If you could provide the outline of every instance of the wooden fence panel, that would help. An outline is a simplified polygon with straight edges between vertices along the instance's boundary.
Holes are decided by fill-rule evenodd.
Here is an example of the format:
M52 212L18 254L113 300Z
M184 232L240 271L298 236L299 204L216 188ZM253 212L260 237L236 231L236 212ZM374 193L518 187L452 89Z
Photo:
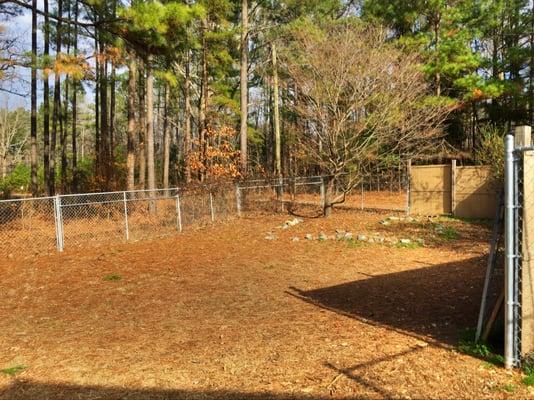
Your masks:
M490 167L482 166L454 167L450 165L427 165L423 166L413 166L410 175L410 211L415 214L429 215L448 214L466 218L493 218L497 204L498 187L492 177Z
M471 166L467 167L458 167L456 173L456 203L453 212L455 216L470 218L492 218L494 217L498 199L498 188L492 176L490 167L484 166Z
M410 185L410 212L416 214L431 215L451 213L451 165L432 165L430 166L412 166L411 170Z

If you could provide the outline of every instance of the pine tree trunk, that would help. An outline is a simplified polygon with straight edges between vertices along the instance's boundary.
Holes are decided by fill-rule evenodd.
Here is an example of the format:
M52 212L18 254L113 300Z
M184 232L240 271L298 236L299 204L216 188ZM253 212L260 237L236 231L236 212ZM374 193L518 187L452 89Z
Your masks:
M209 87L208 80L209 79L208 74L207 47L206 35L207 27L207 21L203 19L202 24L201 42L202 48L201 71L202 71L201 88L201 92L199 108L199 122L198 127L199 131L200 161L202 164L206 164L206 132L208 124L207 121ZM203 181L205 177L205 172L201 171L199 175L200 180Z
M100 179L104 182L105 189L111 189L110 174L111 170L110 163L109 127L108 114L108 100L107 63L106 59L100 62L100 72L99 76L100 84L100 148L99 148L101 164L101 169L99 175ZM105 47L103 42L100 42L100 51L103 52Z
M78 189L78 184L77 180L78 176L77 165L77 122L77 91L78 87L77 82L73 80L72 108L72 131L71 135L72 141L72 183L71 188L72 192L76 192ZM78 26L77 24L79 12L79 5L78 0L75 0L74 19L75 24L74 29L74 55L77 56L78 54Z
M240 85L240 152L241 172L244 177L247 172L247 154L248 124L248 0L242 0L242 20L241 43L240 42L241 50Z
M68 165L67 154L67 131L68 123L67 125L68 111L70 78L68 74L67 74L64 81L64 97L63 106L61 110L60 123L60 127L61 165L61 192L66 194L67 188L67 169ZM66 44L67 42L66 51L67 55L70 55L70 41L67 36ZM68 20L70 20L71 12L70 4L68 1L66 4L68 8L67 15ZM70 24L67 24L66 31L70 33Z
M114 63L112 62L111 70L110 83L110 89L109 122L109 156L110 178L114 179L113 178L114 172L114 165L115 155L114 151L115 145L115 123L116 95L116 69Z
M281 141L280 120L279 107L279 83L277 67L277 58L276 45L272 43L272 52L273 80L273 90L274 126L275 148L275 175L278 177L282 177Z
M31 128L30 137L31 152L30 156L31 160L31 189L32 195L36 196L38 191L37 172L37 64L37 0L32 0L32 27L31 42L32 40L31 48L32 53L31 80Z
M50 104L49 74L46 70L43 75L43 146L44 184L46 192L49 193L50 160ZM48 60L50 48L50 37L49 12L49 5L48 0L44 0L44 56L48 65Z
M139 189L146 189L146 150L145 146L146 132L146 115L145 92L145 86L144 67L140 75L139 83L139 124L140 122L139 131L139 144L138 148L139 170Z
M168 118L170 103L170 89L168 84L166 82L164 92L164 109L163 132L163 187L168 189L169 185L169 174L170 152L170 144L171 138Z
M94 164L95 175L99 175L101 167L100 152L100 86L100 67L99 54L98 37L98 33L95 33L95 44L94 42L95 50L95 166Z
M114 180L115 162L115 122L116 94L116 73L115 60L111 60L110 94L109 117L109 167L109 179ZM116 0L112 0L112 18L115 19L116 17L116 10L117 2Z
M60 136L61 158L61 193L65 193L67 188L67 121L68 110L69 92L69 80L67 75L64 81L64 98L63 105L61 109L60 118ZM67 55L69 50L67 45Z
M147 161L148 183L148 189L153 191L156 187L155 176L154 141L154 102L153 73L150 59L149 58L147 68L146 92L147 106L147 129L146 131L147 135L146 139L147 151Z
M59 75L56 70L54 84L53 112L52 119L52 128L50 148L50 158L49 195L53 196L55 193L55 181L56 173L55 169L56 163L56 147L58 128L58 124L61 117L61 81ZM56 61L59 57L59 55L62 45L61 31L62 29L60 20L57 21L56 36ZM62 16L62 0L58 0L57 5L57 10L58 16Z
M135 153L136 131L136 118L135 111L137 91L137 70L135 57L131 54L130 56L128 84L128 126L127 149L127 190L135 190Z
M440 33L441 17L440 13L438 13L435 24L434 28L435 42L435 47L436 57L439 61L440 41ZM437 69L435 75L435 82L436 96L441 96L441 82L440 65L435 66Z
M190 83L191 85L190 76L190 53L188 50L187 55L185 69L184 96L185 107L184 114L184 120L184 151L185 177L186 183L191 183L191 171L189 163L189 158L192 150L191 141L191 104Z

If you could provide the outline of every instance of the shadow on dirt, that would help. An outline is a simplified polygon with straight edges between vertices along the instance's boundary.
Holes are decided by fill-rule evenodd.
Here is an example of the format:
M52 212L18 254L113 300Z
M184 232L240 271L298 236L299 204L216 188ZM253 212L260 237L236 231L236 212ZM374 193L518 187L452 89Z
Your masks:
M70 400L74 399L83 400L95 399L116 400L197 400L201 399L220 400L324 400L331 399L331 396L323 396L288 393L284 394L272 392L245 392L221 390L184 390L138 389L95 386L83 386L64 384L51 384L22 380L16 380L9 386L0 390L0 398L4 400L26 400L30 399L37 400L51 399L56 400ZM341 399L362 399L365 397L337 397Z
M396 273L372 276L364 279L318 289L305 291L292 287L288 293L309 303L366 323L383 326L420 338L431 339L435 344L448 345L456 345L459 331L476 325L484 276L485 257L477 257L462 261L430 266Z

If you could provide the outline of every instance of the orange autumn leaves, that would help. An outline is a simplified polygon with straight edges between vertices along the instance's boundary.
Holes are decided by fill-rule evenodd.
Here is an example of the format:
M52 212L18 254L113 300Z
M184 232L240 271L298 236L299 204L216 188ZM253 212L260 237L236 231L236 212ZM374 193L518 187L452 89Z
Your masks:
M236 136L235 130L226 126L215 128L210 126L205 131L205 137L203 141L199 140L194 140L194 149L190 154L187 161L189 167L192 173L198 173L204 176L209 180L235 179L240 177L239 166L239 151L235 149L231 142Z
M68 76L77 81L85 79L94 79L93 67L88 61L87 55L83 54L74 55L72 54L59 53L53 60L43 60L43 73L46 77L55 74ZM115 65L120 64L124 61L122 50L116 47L108 46L102 52L94 54L94 58L100 63L105 62L110 62Z

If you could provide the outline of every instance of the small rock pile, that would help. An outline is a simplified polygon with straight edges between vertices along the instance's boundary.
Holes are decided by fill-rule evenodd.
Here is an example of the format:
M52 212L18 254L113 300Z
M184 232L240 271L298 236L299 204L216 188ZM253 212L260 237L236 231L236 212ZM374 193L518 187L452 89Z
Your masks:
M399 217L397 216L388 216L388 217L381 221L379 223L384 226L388 226L392 224L394 222L418 222L418 219L410 216Z
M298 224L303 222L303 219L299 218L293 218L295 219L285 221L280 227L282 229L287 229Z
M311 233L304 234L304 240L309 241L325 241L329 240L336 241L354 241L370 243L397 245L408 247L413 244L424 245L424 240L419 238L415 239L405 238L388 237L376 232L370 234L366 233L353 234L352 232L341 229L336 229L334 235L328 235L322 231L316 236ZM417 218L406 216L407 217L390 216L379 222L381 225L386 226L390 225L394 222L417 222ZM304 222L302 218L293 218L295 219L285 221L281 226L277 227L284 230ZM266 234L265 239L270 241L278 239L276 234L272 231ZM302 238L298 236L294 236L289 239L293 242L299 242Z

